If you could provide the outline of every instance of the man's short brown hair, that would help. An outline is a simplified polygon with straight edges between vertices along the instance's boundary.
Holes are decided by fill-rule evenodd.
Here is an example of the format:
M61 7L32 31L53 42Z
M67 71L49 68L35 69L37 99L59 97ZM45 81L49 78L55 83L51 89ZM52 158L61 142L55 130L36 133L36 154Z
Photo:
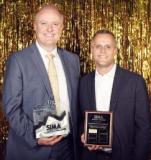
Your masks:
M100 29L102 30L98 30L93 36L92 39L93 41L95 37L100 34L108 34L112 36L115 41L115 35L112 33L114 32L112 32L107 29Z

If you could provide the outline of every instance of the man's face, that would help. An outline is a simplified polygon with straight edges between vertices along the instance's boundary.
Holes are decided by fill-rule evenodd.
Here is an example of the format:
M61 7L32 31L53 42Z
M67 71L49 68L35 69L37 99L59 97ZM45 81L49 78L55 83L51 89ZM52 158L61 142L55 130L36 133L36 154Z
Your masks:
M96 35L96 37L92 40L91 47L91 51L96 64L96 67L102 68L106 69L112 67L112 66L114 63L114 57L116 53L116 46L114 38L109 34L107 34L103 33L105 34L100 34Z
M34 29L36 33L36 36L37 40L42 46L47 48L56 46L57 43L60 38L63 26L63 16L59 14L56 10L48 8L39 12L36 16L35 22L34 25Z

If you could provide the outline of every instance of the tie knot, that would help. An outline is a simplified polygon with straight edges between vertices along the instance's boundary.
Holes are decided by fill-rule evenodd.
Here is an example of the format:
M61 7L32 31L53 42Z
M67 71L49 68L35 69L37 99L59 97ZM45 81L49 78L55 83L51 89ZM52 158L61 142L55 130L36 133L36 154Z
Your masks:
M54 54L50 53L49 53L45 56L50 60L51 60L56 56Z

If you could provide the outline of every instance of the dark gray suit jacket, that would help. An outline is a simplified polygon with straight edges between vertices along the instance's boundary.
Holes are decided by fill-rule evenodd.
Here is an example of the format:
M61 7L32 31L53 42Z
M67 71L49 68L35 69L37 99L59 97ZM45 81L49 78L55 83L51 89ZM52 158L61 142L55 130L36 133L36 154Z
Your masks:
M150 136L150 118L149 105L149 101L146 88L145 83L142 77L136 74L123 69L117 66L113 84L111 99L110 104L110 111L113 111L113 145L112 149L113 153L113 160L147 160L149 150ZM95 71L81 78L80 85L79 98L82 116L81 123L83 125L84 119L84 110L96 110L95 91ZM87 160L90 160L94 159L95 155L94 153L90 154L84 147L82 150L83 154L87 154ZM81 127L81 134L83 131L83 126Z
M3 97L3 101L4 111L9 122L9 132L7 146L7 153L6 158L8 160L47 160L51 152L51 146L38 146L34 135L33 120L33 107L40 105L44 105L48 103L48 100L53 99L53 96L47 73L43 62L39 52L35 44L32 45L16 53L12 54L7 62L4 84ZM64 69L67 82L68 93L69 97L70 107L73 135L73 144L76 144L77 122L77 92L79 77L79 61L78 56L67 51L62 49L58 49L58 53L61 59Z

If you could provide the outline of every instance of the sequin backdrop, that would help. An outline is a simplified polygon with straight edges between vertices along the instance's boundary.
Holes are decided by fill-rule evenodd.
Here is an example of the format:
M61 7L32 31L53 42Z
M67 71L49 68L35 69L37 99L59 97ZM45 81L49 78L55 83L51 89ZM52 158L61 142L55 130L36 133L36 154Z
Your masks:
M80 56L81 64L81 68L82 72L88 72L94 69L94 64L90 50L90 41L95 31L102 28L107 28L114 32L116 36L118 47L117 63L121 66L130 70L136 72L140 74L145 78L148 88L149 94L151 95L151 0L0 0L0 87L3 83L3 78L5 67L5 63L9 55L16 51L21 49L29 45L34 39L34 35L33 28L32 24L34 15L33 14L42 4L50 2L54 3L62 10L65 15L65 22L64 29L61 40L59 43L60 46L76 53ZM5 132L8 128L3 128L2 131Z
M23 48L29 45L33 40L34 35L32 23L33 21L33 14L42 4L50 2L55 3L65 14L65 25L64 30L61 41L59 43L60 46L77 53L80 57L81 63L81 70L84 72L88 72L94 69L94 65L90 51L90 42L91 38L95 31L101 28L107 28L115 33L118 44L118 50L117 63L124 67L128 69L136 72L143 75L147 83L149 92L151 93L151 1L149 0L80 0L27 0L1 0L0 3L0 84L4 83L3 82L3 77L5 66L5 62L8 56L15 51Z

